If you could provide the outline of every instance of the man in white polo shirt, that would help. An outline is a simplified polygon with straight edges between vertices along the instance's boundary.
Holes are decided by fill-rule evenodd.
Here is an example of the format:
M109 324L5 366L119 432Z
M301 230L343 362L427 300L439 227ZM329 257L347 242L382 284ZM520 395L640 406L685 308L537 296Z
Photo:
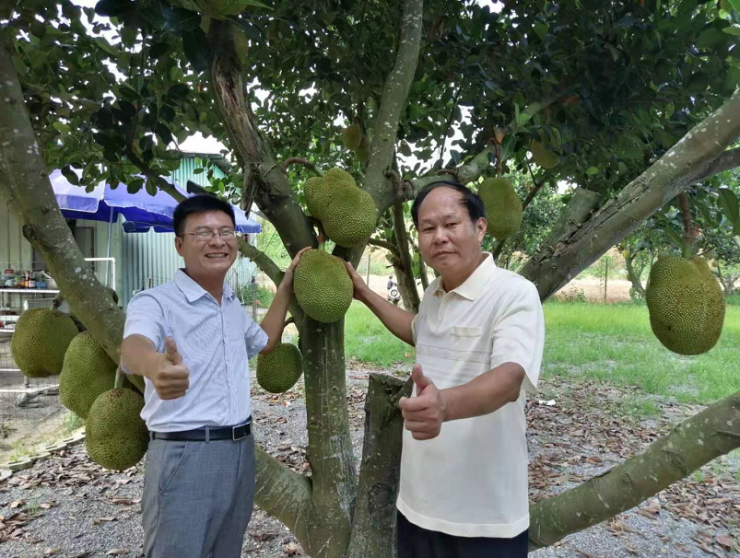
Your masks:
M413 204L412 217L418 231L419 247L425 262L439 274L424 294L417 316L393 305L369 289L348 263L355 287L355 297L367 305L394 335L416 347L417 361L412 370L416 393L410 398L402 398L399 404L405 419L398 506L397 541L399 558L517 558L527 556L529 519L528 506L528 456L526 438L525 389L535 390L544 346L544 318L536 286L519 275L497 267L490 253L483 252L480 245L487 228L482 201L476 194L456 182L440 181L423 188Z
M287 270L271 305L259 326L246 313L224 278L237 256L238 249L233 208L227 203L209 195L198 195L181 202L174 212L175 245L186 266L177 271L173 281L137 294L128 305L121 355L123 370L145 377L145 405L142 411L151 439L147 453L142 508L144 555L148 558L239 558L245 533L252 512L255 483L254 441L251 432L250 375L248 360L275 347L281 336L292 291L293 270L304 250L299 252Z

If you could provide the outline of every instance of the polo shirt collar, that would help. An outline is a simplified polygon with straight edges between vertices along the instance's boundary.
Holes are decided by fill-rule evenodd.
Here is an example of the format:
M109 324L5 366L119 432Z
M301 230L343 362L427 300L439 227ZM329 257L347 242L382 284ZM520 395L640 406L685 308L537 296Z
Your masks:
M175 283L185 296L190 303L194 302L209 293L194 280L182 269L179 268L175 276ZM229 284L225 282L223 288L223 297L230 300L235 296Z
M487 287L488 282L493 271L497 267L490 252L482 252L486 257L466 280L459 286L451 291L462 297L472 301L476 299L483 294ZM442 280L440 277L437 287L437 293L445 294L442 285Z

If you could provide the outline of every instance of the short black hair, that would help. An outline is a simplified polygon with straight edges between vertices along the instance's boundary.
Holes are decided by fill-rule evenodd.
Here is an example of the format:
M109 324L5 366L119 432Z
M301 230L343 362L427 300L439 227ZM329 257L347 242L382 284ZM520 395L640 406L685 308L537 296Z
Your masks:
M411 211L414 224L418 229L418 217L419 209L424 200L429 194L433 190L440 187L446 187L454 189L462 194L461 204L466 207L472 222L476 222L485 216L483 200L477 194L465 186L457 182L448 180L439 180L426 185L419 193L415 199Z
M173 226L176 236L182 236L184 231L185 222L188 216L195 214L212 211L220 211L227 214L236 228L234 208L228 203L212 195L206 194L200 194L188 198L179 203L175 209L173 216Z

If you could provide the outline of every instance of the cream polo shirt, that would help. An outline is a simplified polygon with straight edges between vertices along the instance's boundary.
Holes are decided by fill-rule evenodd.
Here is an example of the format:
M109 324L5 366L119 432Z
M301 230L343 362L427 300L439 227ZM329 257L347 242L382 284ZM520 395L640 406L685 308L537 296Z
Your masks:
M544 344L544 317L538 293L534 285L519 275L497 267L490 253L486 253L486 258L464 283L449 293L441 289L439 277L427 289L412 326L418 362L426 375L441 389L459 386L506 362L519 363L527 373L519 399L488 415L443 423L439 436L431 440L417 441L404 429L398 509L411 522L425 529L463 537L513 538L529 527L528 478L528 457L526 437L525 390L534 391L538 380Z

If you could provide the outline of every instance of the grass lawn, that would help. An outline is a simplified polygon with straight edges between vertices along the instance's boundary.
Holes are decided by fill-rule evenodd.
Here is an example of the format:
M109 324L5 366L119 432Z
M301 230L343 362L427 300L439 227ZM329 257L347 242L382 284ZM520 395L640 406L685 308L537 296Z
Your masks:
M641 305L622 304L606 305L597 304L548 302L544 307L546 319L546 343L542 376L563 375L575 378L602 380L617 385L635 385L648 394L676 397L679 402L709 404L740 389L740 305L728 305L722 337L716 346L704 355L685 357L670 352L661 345L651 332L647 308ZM395 363L413 363L413 349L391 335L366 307L354 301L346 317L345 339L347 356L376 366L385 367ZM654 408L649 400L632 402L636 413L650 414Z

